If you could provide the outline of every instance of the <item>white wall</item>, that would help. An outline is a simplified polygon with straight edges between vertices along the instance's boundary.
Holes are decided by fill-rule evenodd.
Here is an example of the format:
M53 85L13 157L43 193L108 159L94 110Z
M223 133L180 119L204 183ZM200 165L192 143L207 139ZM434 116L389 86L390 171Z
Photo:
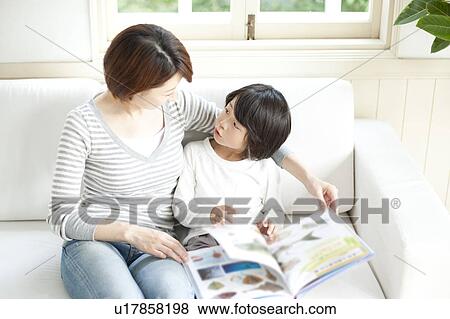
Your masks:
M400 26L397 41L406 37L410 34L413 33L412 35L403 41L401 41L397 47L396 56L400 58L423 58L432 59L443 58L450 59L450 47L436 53L430 54L431 47L435 37L428 33L420 29L415 26L416 22L412 22L412 23ZM416 32L414 31L419 30Z
M42 62L46 61L57 62L75 61L77 60L60 48L55 46L45 39L25 27L27 25L44 35L70 52L85 60L91 60L91 49L89 15L89 0L0 0L0 63L21 62Z
M377 119L389 123L396 131L404 146L435 191L450 212L450 77L438 79L427 78L419 79L412 78L404 79L386 79L380 78L356 79L352 80L354 92L355 110L355 117Z
M410 37L399 43L396 49L396 56L400 58L425 58L429 59L444 58L450 58L450 47L447 48L437 53L431 54L430 52L432 43L435 37L416 27L417 20L415 21L398 27L399 32L393 42L395 42L406 37L410 34L414 32ZM399 1L400 8L404 8L412 0L398 0Z

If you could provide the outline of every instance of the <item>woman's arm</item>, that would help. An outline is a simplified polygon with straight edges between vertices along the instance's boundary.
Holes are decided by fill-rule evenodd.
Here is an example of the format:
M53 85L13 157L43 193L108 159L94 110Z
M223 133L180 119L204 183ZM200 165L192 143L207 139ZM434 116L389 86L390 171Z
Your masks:
M184 131L196 131L211 134L213 133L215 121L221 111L221 110L216 104L205 99L188 91L181 90L177 92L177 101L176 103L184 119Z
M99 225L95 228L94 239L98 241L127 242L139 250L157 257L162 258L170 257L181 263L186 262L188 257L185 248L174 238L168 234L162 231L136 225L132 225L122 222L112 222L114 223L103 225Z
M79 213L80 203L80 194L85 165L86 160L90 152L91 146L90 134L85 121L81 113L76 110L72 110L67 116L65 122L61 135L57 151L57 157L52 186L51 195L51 201L49 204L50 211L47 217L47 221L54 233L63 239L69 241L73 239L84 240L98 240L123 242L127 241L129 232L129 225L122 222L116 222L104 225L96 225L87 223L82 220Z
M50 211L47 217L47 221L55 234L65 240L77 239L84 240L92 240L94 231L95 225L84 222L81 217L79 212L80 202L80 193L85 166L85 162L90 150L91 145L90 136L86 123L81 113L76 110L72 110L67 116L61 135L57 151L57 157L52 186L51 195L51 200L49 204Z
M131 232L130 225L124 222L115 221L115 222L109 224L101 225L97 225L94 232L94 240L99 241L123 242L130 243Z
M281 161L281 167L287 171L298 180L304 184L308 182L308 180L312 177L310 173L302 163L301 163L299 158L293 153L288 153Z
M281 167L282 167L298 180L304 184L309 193L321 201L322 205L327 205L325 206L330 207L334 210L336 210L336 201L338 197L338 189L333 185L323 181L314 176L307 168L303 166L299 158L295 154L291 153L282 160Z

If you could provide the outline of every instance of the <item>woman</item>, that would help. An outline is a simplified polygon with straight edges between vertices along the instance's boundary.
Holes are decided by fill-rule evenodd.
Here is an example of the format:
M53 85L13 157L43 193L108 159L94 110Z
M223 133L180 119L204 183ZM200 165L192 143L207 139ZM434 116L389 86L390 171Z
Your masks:
M74 298L194 298L193 290L181 264L188 257L173 231L174 219L171 207L173 194L183 167L183 149L181 143L185 131L192 130L212 133L216 117L221 110L199 97L176 89L182 77L191 82L193 73L189 55L179 40L165 29L154 25L138 25L127 28L114 38L104 57L105 79L108 89L85 104L73 109L67 116L60 140L52 189L51 211L47 219L54 232L65 240L61 260L61 275L68 294ZM276 163L298 178L312 194L328 205L337 198L337 188L309 174L293 155L287 155L287 151L279 150L273 157Z

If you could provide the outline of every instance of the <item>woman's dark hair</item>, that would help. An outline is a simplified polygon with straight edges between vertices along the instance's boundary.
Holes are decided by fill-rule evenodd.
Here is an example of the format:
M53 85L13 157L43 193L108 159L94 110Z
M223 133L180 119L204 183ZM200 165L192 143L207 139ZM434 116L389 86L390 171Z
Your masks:
M229 93L226 98L226 104L229 104L235 97L234 112L235 117L247 130L247 148L244 155L250 159L257 160L268 158L274 154L286 140L290 133L291 127L291 117L289 107L283 95L271 86L262 84L252 84Z
M159 26L150 24L140 24L129 27L118 34L112 41L104 57L104 64L105 80L108 88L114 97L124 100L130 99L135 94L149 89L158 87L162 85L178 72L189 82L191 82L193 73L189 55L181 42L170 32Z

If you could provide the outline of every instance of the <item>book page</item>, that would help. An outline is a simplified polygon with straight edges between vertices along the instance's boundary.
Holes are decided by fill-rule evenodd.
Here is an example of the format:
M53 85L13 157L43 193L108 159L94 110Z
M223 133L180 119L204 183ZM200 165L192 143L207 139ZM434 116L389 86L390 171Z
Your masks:
M294 294L310 283L320 278L352 263L366 258L374 253L369 248L342 220L339 223L332 219L338 219L337 216L330 217L329 213L325 213L320 216L325 223L318 223L312 218L304 218L300 223L287 226L279 233L277 238L269 247L270 251L280 264L280 268L284 272L288 288Z
M260 298L280 296L289 297L293 297L288 293L287 288L280 275L275 272L268 267L251 261L237 260L231 259L222 248L220 245L188 252L190 261L184 264L187 271L196 288L197 296L201 298L235 299L244 298Z
M267 244L265 239L256 226L252 225L224 225L220 226L207 228L207 230L217 241L231 258L237 260L246 260L255 262L267 266L282 276L284 275L276 259L272 255Z

